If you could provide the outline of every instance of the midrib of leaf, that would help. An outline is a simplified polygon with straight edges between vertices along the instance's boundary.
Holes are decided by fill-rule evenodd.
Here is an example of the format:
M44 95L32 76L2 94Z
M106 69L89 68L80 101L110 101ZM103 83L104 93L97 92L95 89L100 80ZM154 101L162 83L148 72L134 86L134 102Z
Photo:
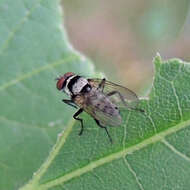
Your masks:
M118 152L114 153L111 154L98 160L94 161L87 165L83 167L69 173L68 173L61 177L52 180L40 185L38 184L39 180L43 174L47 171L48 167L49 167L61 148L64 144L66 140L66 137L68 137L70 132L71 132L73 124L68 127L63 136L61 141L58 140L51 152L50 155L45 163L44 163L39 171L33 178L30 182L21 188L23 190L34 190L39 189L39 190L51 188L52 187L61 184L70 180L73 178L81 176L81 175L98 167L105 164L117 159L124 157L128 154L140 150L145 147L151 144L155 143L159 141L163 141L165 137L178 131L190 125L190 120L185 121L181 122L180 123L176 125L158 133L151 137L146 139L141 142L130 147L128 147Z
M0 86L0 91L4 90L9 87L16 84L17 83L25 79L32 77L34 75L39 74L39 73L48 69L52 69L52 68L60 65L66 63L79 59L79 57L73 54L73 55L67 57L67 58L60 60L56 61L53 63L47 64L41 67L40 67L37 69L32 70L32 71L22 75L12 80L7 82L4 84Z
M47 170L51 164L55 157L56 157L60 150L63 146L68 136L72 130L73 124L74 126L75 121L73 118L68 124L68 126L65 131L61 132L63 133L58 134L58 138L56 143L50 152L49 155L47 159L42 165L36 173L34 173L32 180L27 184L21 188L22 190L27 189L35 189L39 188L38 182L43 175Z

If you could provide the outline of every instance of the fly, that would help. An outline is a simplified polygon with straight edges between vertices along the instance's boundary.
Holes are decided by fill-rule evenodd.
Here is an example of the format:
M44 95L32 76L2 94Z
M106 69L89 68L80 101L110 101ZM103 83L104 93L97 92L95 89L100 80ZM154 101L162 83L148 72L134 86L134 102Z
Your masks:
M132 91L127 88L111 82L105 79L96 79L98 78L91 79L87 79L81 76L75 74L71 72L67 72L67 73L57 79L57 89L62 91L68 95L71 99L63 99L62 101L67 104L75 108L80 108L73 116L74 119L80 121L81 125L81 129L78 135L82 135L84 127L82 118L78 117L83 111L87 112L91 117L93 117L97 125L105 130L108 136L111 143L113 142L111 137L107 129L107 126L118 126L122 124L122 119L120 114L120 110L122 107L125 108L142 112L144 112L144 110L137 108L137 104L139 100L136 94ZM130 106L130 102L132 102L134 106Z

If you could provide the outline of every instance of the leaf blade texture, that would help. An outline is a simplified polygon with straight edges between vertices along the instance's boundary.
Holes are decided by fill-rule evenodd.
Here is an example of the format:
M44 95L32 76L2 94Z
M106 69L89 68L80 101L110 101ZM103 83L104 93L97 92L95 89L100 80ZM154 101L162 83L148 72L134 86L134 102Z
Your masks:
M126 110L122 114L124 125L117 128L108 128L114 141L112 146L103 129L98 128L94 121L86 114L81 115L85 122L85 130L83 136L79 137L79 123L72 120L72 115L75 110L64 105L61 101L64 95L55 89L55 78L59 75L69 71L92 77L95 74L92 63L73 49L68 41L65 31L61 26L62 18L58 1L25 1L19 0L13 1L9 0L0 2L0 16L1 20L0 37L0 103L1 107L0 114L0 171L1 175L0 182L1 189L56 189L141 189L189 189L190 184L189 180L190 170L189 164L190 158L189 142L190 133L189 129L190 121L190 65L178 59L164 61L158 56L154 59L155 69L155 74L152 88L147 98L141 98L139 106L145 110L145 114Z

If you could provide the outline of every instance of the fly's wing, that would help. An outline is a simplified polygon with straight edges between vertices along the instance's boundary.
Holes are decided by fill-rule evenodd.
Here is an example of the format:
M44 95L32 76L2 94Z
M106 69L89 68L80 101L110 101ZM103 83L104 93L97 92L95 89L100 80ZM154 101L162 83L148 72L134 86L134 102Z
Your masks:
M102 92L107 96L109 96L109 99L120 108L128 107L129 108L136 108L138 104L139 100L137 96L134 92L127 88L117 84L113 83L109 81L105 81L104 87ZM94 78L96 79L88 79L89 82L93 87L98 88L100 83L101 83L102 79L98 79Z
M93 118L99 121L101 125L106 126L117 126L121 125L122 121L122 119L120 115L121 114L115 115L114 116L106 113L101 110L97 107L96 107L91 104L89 105L88 106L84 108L84 111L91 115Z

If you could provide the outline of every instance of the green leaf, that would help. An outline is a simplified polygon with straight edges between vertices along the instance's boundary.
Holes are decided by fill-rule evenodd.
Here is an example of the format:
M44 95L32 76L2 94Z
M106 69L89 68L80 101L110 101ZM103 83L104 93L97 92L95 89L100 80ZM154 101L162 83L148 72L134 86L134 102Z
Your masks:
M109 128L110 133L115 142L112 146L109 141L104 130L98 128L91 118L86 114L82 115L85 121L85 131L82 137L78 137L79 127L79 123L75 122L70 123L64 133L58 139L47 159L30 181L26 185L22 187L22 190L45 189L79 189L83 190L96 189L142 189L181 189L189 189L190 185L189 177L190 173L190 140L190 132L189 128L190 122L190 64L174 59L162 63L159 54L154 61L156 71L152 88L148 98L141 99L139 106L145 110L145 114L126 110L122 115L125 122L124 126L116 128Z
M1 107L0 112L0 189L4 190L15 189L25 184L31 178L33 174L42 164L49 154L50 150L56 141L58 133L65 130L66 127L71 120L74 110L62 104L63 94L56 89L55 80L57 76L69 71L89 75L93 75L93 66L83 57L79 53L75 52L68 42L67 37L62 27L62 17L58 1L47 0L43 1L37 0L28 1L22 0L8 0L0 2L0 103Z
M60 103L64 95L56 90L54 78L58 75L70 71L89 76L94 74L92 65L83 57L71 48L61 24L62 20L58 2L50 0L42 1L7 0L0 3L0 93L0 175L0 189L14 189L31 190L84 189L132 189L159 189L189 189L190 185L189 177L190 173L190 132L189 128L190 122L190 64L174 59L164 62L157 56L154 61L156 70L153 85L148 97L141 99L139 106L145 110L145 114L138 112L126 110L121 113L125 124L116 128L108 128L115 144L111 145L104 130L98 128L93 119L86 114L81 115L84 120L85 130L83 136L77 136L80 129L79 123L73 121L72 116L75 110Z

